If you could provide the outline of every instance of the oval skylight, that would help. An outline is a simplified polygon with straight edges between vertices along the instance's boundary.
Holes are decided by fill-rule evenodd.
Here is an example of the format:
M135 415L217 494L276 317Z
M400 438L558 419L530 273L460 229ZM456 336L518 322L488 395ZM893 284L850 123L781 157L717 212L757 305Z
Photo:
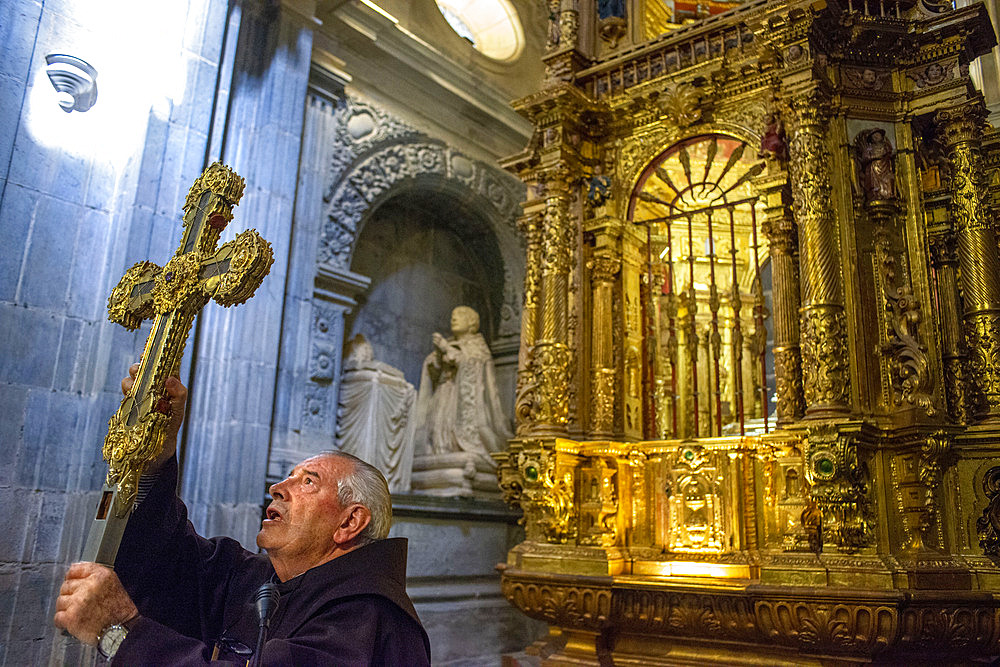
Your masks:
M475 49L489 58L500 61L511 61L521 54L524 43L523 29L515 9L508 0L436 0L437 5L445 18L457 34L469 41Z

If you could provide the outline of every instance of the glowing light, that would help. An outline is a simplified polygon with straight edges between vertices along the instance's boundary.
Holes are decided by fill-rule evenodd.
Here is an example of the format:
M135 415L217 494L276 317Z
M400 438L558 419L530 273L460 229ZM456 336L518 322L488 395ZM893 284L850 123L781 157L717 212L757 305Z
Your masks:
M475 49L487 57L500 61L512 61L520 55L524 46L524 38L523 29L516 10L508 0L436 0L438 7L446 19L457 33L471 42Z
M188 70L196 66L199 54L184 51L183 42L187 11L196 17L205 13L181 3L131 2L127 0L104 0L100 2L68 3L60 7L68 27L47 45L47 51L72 54L84 59L96 69L99 95L97 104L85 113L65 113L59 106L59 94L49 82L41 59L35 63L25 107L24 123L31 137L41 145L58 149L69 156L94 159L119 165L141 150L151 110L158 116L167 118L172 108L183 102Z

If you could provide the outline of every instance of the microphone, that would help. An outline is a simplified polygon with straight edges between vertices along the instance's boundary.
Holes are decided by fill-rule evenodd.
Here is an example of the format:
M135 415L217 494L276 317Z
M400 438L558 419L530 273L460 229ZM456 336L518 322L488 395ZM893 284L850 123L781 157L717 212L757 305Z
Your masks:
M257 644L252 663L255 667L259 667L261 663L261 655L270 621L278 605L280 593L277 585L271 582L265 582L257 591L255 595L255 603L259 619L259 631Z
M268 627L270 620L276 610L279 599L280 593L277 585L271 582L265 582L257 591L255 595L255 602L261 627Z

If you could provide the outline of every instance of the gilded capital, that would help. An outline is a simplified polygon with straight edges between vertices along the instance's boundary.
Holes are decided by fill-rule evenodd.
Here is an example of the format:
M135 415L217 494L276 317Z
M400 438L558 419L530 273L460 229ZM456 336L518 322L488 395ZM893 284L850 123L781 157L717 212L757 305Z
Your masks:
M940 136L945 145L951 147L961 143L980 140L986 116L986 112L981 98L969 101L961 105L940 111L935 115L935 120L938 125Z
M621 260L617 258L604 256L600 256L590 259L587 263L587 268L590 270L592 283L610 283L614 282L621 266Z

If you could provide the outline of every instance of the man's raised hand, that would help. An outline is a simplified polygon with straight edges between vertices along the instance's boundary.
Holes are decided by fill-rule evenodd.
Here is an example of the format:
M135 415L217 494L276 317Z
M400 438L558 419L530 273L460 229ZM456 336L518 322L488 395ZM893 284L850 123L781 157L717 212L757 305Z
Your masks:
M174 455L177 445L177 436L184 418L187 395L187 390L177 377L169 376L165 383L165 389L170 407L170 418L165 428L163 444L163 450L158 458L147 467L144 473L149 474L155 473L168 460ZM133 386L139 370L139 363L134 363L129 368L129 376L122 379L121 386L123 394L127 395Z

